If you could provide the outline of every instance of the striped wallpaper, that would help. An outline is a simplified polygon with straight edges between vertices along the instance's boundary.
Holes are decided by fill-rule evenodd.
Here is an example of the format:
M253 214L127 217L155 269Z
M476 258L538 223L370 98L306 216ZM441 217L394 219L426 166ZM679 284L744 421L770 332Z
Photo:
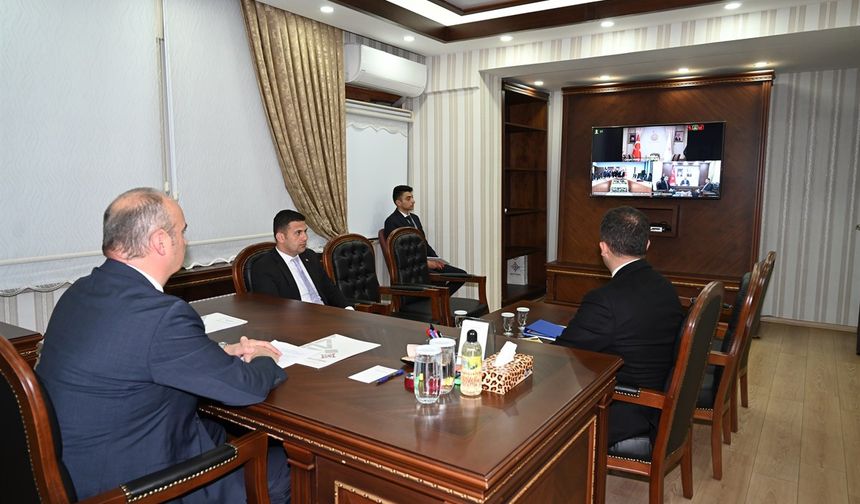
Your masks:
M761 257L769 250L777 250L777 259L770 288L763 310L765 314L800 320L856 326L860 299L860 232L854 227L860 224L860 177L858 173L860 154L860 68L777 75L773 88L768 139Z

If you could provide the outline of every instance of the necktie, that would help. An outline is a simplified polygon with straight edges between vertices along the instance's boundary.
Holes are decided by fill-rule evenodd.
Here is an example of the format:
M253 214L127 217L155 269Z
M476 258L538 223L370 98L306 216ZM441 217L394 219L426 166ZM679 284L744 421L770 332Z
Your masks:
M408 217L407 215L407 219L412 227L417 229L417 226L414 221L411 215L411 213Z
M308 277L302 264L300 256L296 256L293 260L296 269L299 275L300 280L304 286L309 296L309 302L322 305L324 303L319 295L317 290L312 282Z

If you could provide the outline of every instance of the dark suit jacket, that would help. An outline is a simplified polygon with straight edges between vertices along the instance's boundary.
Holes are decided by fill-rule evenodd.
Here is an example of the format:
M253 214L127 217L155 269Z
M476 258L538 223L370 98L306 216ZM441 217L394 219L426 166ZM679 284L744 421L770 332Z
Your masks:
M386 238L396 229L402 227L413 227L409 220L402 215L396 208L395 211L386 219L384 227L384 235ZM410 215L414 222L416 228L424 232L423 227L419 218L416 214L412 213ZM435 251L426 240L426 232L425 235L425 243L427 243L427 257L439 257Z
M160 292L141 274L125 264L110 259L91 273L75 282L60 299L51 315L37 372L54 407L61 432L63 460L71 476L79 498L85 498L192 457L215 446L197 414L198 395L231 405L248 405L264 400L270 389L283 381L287 375L269 358L258 358L249 363L228 355L206 336L201 318L186 301ZM181 503L244 502L244 482L239 472L186 496Z
M701 190L703 192L715 192L715 188L713 183L709 183L705 185L704 185Z
M275 248L265 254L254 262L251 272L252 288L254 292L267 294L288 299L301 300L299 287L289 268ZM317 253L307 248L300 256L309 275L325 305L334 306L342 308L349 306L349 302L325 273Z
M617 383L664 390L667 375L674 362L674 347L684 315L674 287L643 259L624 266L609 283L586 294L577 313L557 340L558 344L620 356L625 361L617 375ZM649 407L635 412L615 413L622 403L615 402L610 413L610 446L615 441L647 431L651 422L655 428L658 418Z

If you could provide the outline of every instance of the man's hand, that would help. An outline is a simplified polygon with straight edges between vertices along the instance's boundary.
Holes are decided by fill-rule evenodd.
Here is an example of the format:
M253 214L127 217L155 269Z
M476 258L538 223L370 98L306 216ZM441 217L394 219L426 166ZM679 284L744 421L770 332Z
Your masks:
M225 352L231 355L242 358L245 362L249 362L254 358L258 356L265 356L270 357L277 361L281 354L270 342L250 339L245 336L241 336L239 343L228 345L224 348Z
M428 268L432 270L439 270L443 269L445 265L445 261L429 259L427 261Z

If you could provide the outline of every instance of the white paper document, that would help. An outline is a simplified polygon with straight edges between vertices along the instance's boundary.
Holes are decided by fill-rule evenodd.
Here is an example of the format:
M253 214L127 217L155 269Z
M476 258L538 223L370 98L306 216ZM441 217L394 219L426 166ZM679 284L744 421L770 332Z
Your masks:
M247 323L247 321L221 313L217 312L201 316L205 327L206 334L210 334L217 331L245 324Z
M377 365L370 368L350 376L348 378L364 383L371 383L397 372L397 369Z
M303 348L289 343L276 340L272 340L271 342L273 346L279 350L282 354L277 363L280 367L285 368L297 363L306 358L311 357L316 355L316 352L309 350Z
M379 344L357 340L338 334L334 334L304 345L301 348L313 351L314 355L302 359L297 363L318 369L329 365L357 354L370 350L379 346Z

